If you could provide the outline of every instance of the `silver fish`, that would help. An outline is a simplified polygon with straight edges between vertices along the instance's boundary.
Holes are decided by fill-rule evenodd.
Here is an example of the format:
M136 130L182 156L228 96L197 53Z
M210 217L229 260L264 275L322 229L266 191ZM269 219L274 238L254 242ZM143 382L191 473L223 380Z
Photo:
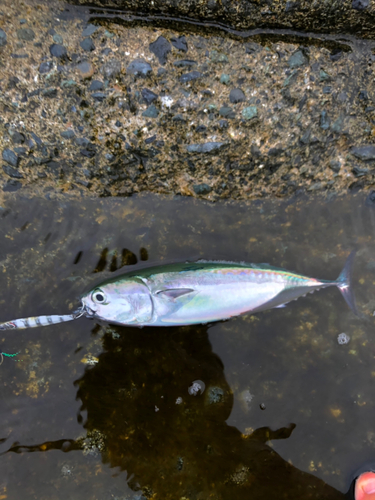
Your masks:
M18 320L0 324L0 329L11 329L33 327L73 320L83 316L121 325L146 326L176 326L214 322L245 314L283 306L289 302L316 290L333 286L337 287L352 310L356 313L355 301L351 289L351 271L355 252L352 251L337 281L321 280L293 273L283 269L261 264L255 264L201 261L194 263L173 264L134 271L104 282L82 297L82 307L70 315L60 316L43 316Z

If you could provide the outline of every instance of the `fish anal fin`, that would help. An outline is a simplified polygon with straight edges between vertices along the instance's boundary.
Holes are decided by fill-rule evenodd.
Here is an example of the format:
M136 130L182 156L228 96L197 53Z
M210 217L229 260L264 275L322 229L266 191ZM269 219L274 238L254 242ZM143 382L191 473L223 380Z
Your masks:
M176 289L167 289L156 292L156 295L161 296L167 298L171 300L174 300L182 296L192 293L196 292L195 291L194 289L184 288L178 288Z

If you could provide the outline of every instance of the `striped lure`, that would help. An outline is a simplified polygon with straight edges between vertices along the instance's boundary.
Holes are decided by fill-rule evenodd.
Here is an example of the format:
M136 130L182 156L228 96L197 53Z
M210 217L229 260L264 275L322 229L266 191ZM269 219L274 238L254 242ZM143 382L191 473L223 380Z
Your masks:
M356 312L355 303L351 288L351 271L355 252L352 251L337 281L320 280L266 265L222 262L202 262L167 265L134 271L105 282L98 286L82 297L82 306L72 314L61 316L43 316L20 319L0 324L0 329L6 330L42 326L74 320L82 316L122 325L147 326L174 326L204 323L218 321L247 313L253 313L272 308L280 307L289 302L316 290L333 286L337 287L352 310Z

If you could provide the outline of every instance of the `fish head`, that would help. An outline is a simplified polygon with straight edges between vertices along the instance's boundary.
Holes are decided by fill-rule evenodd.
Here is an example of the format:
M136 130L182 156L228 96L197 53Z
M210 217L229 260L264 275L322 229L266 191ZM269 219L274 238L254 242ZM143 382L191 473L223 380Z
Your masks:
M139 278L128 278L108 281L94 288L82 298L83 308L87 317L95 318L114 323L126 325L141 325L150 321L153 313L153 305L150 292L145 284Z

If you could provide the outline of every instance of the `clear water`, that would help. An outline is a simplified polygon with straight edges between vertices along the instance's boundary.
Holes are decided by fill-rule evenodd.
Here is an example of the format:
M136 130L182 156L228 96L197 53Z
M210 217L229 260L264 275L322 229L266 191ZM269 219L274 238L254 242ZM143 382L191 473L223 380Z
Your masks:
M75 200L65 202L8 198L0 211L1 321L38 314L65 314L77 306L80 294L105 278L150 265L203 258L267 263L324 279L336 279L351 249L358 248L354 273L354 288L362 318L352 315L337 289L326 289L278 309L210 325L167 329L112 327L84 319L60 325L0 334L0 348L6 353L21 352L15 359L5 358L0 368L0 453L0 498L55 499L196 499L343 498L356 470L372 462L375 439L374 402L375 371L374 312L375 256L375 208L366 205L363 194L328 201L258 202L251 204L223 203L210 204L192 199L172 199L146 195L129 199ZM351 338L348 344L339 345L336 337L343 332ZM204 392L190 389L196 381Z

